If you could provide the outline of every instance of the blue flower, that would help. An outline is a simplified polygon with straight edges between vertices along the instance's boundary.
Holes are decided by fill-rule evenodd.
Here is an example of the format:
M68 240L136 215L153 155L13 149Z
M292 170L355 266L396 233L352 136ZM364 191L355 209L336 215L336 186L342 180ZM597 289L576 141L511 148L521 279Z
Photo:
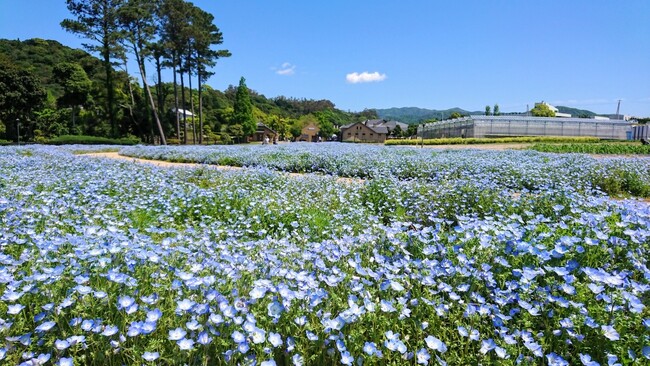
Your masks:
M7 308L7 314L12 315L16 315L20 313L20 312L26 307L20 304L12 304L14 305L9 305Z
M157 322L160 318L162 315L162 311L157 308L156 309L148 311L146 315L146 317L147 321L152 322Z
M277 333L273 332L269 332L268 340L272 345L274 347L278 347L282 345L283 343L281 335Z
M367 354L371 356L375 355L378 351L375 343L373 342L365 342L363 349L363 351Z
M118 309L125 309L130 307L135 304L135 299L129 296L120 296L118 299Z
M232 334L232 339L238 344L242 343L246 341L246 338L244 334L238 331L234 331Z
M268 304L267 309L268 316L269 316L275 319L279 319L284 309L283 305L277 301L274 300L274 301Z
M416 354L416 359L418 364L420 364L427 365L428 363L430 358L430 354L428 352L425 348L421 348Z
M198 337L197 342L202 345L207 345L211 343L212 341L212 339L206 331L203 331L199 333Z
M61 340L57 339L54 344L55 348L60 351L63 350L64 350L70 347L70 342L66 340Z
M433 336L430 335L424 339L428 347L433 350L437 351L441 353L445 353L447 351L447 347L444 342L443 342L439 339Z
M169 333L168 339L172 341L178 341L182 339L186 336L187 332L184 329L180 328L175 328L177 329L170 330Z
M569 363L560 356L554 353L551 353L546 356L549 366L569 366Z
M479 351L481 354L485 354L492 350L496 348L497 345L496 344L492 338L488 338L490 339L484 340L481 343L481 347Z
M179 340L178 339L177 343L180 349L183 350L190 350L194 348L194 341L190 339L184 338Z
M619 333L615 330L613 326L607 325L602 325L601 328L605 337L612 341L616 341L620 339Z
M117 326L107 325L101 334L104 336L109 337L117 333L118 333L119 330Z
M53 328L56 324L54 321L48 321L46 322L45 322L36 327L35 330L37 332L46 332Z
M159 358L159 356L160 356L158 352L144 352L142 356L143 359L149 362L155 361L155 360Z
M579 353L579 356L581 361L584 366L599 366L599 363L592 360L590 355L586 354Z
M303 366L304 364L304 359L301 355L297 354L294 354L292 357L292 361L294 366Z

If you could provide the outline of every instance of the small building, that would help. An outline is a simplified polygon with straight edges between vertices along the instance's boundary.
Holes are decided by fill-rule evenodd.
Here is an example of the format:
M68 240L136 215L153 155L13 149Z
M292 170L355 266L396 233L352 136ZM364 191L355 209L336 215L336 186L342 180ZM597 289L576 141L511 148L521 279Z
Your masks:
M368 142L381 143L385 142L389 132L387 126L375 125L367 120L368 121L353 123L354 124L345 125L340 128L341 132L341 141L346 142Z
M303 127L301 131L301 135L296 138L296 141L317 142L320 131L320 129L318 125L313 122L311 122L304 127Z
M172 113L177 113L181 119L185 116L188 118L190 118L194 117L194 115L191 111L183 109L179 109L173 108L171 109Z
M392 120L374 119L372 120L366 120L364 123L366 126L375 128L376 127L386 127L388 130L388 135L391 135L398 125L401 131L406 131L408 128L408 124Z
M264 141L265 137L268 137L270 141L277 140L277 133L263 123L259 122L257 124L257 129L255 133L249 137L248 142L256 141L260 142Z

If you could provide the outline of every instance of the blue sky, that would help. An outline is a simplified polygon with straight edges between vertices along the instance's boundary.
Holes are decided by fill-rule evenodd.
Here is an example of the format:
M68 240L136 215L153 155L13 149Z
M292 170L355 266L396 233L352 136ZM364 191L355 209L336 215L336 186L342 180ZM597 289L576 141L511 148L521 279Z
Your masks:
M221 90L245 77L249 87L269 97L280 96L330 100L343 110L359 111L365 108L416 107L439 109L458 107L470 110L481 110L498 102L503 112L525 111L526 106L542 100L555 104L587 109L600 113L615 113L617 101L621 99L621 113L650 117L650 0L607 1L600 0L480 1L462 1L404 0L399 1L335 0L324 1L286 0L267 1L263 0L194 0L195 4L214 14L225 41L221 48L229 49L234 56L219 61L209 85ZM0 0L0 37L12 39L44 38L55 39L68 46L80 47L83 40L60 29L59 22L69 16L64 0Z

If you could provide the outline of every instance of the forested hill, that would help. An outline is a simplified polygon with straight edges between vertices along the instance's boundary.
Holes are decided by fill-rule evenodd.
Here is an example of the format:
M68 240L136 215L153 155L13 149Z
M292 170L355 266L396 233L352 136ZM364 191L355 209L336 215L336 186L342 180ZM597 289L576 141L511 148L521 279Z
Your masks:
M459 113L462 115L477 114L481 114L484 112L472 112L459 108L454 108L443 110L435 110L413 107L404 107L400 108L376 109L379 118L390 120L396 120L410 124L416 124L423 121L431 119L438 119L436 120L448 119L454 112Z
M31 39L23 41L15 40L0 39L0 64L4 67L8 66L20 70L29 71L37 77L43 87L56 98L62 94L62 87L53 80L53 70L56 65L62 63L74 63L80 65L84 70L89 78L93 81L101 82L104 73L101 61L95 57L80 49L74 49L63 45L56 40Z
M454 108L443 110L435 110L413 107L405 107L401 108L375 109L379 118L390 120L397 120L406 123L415 124L432 119L441 120L448 119L454 112L464 116L469 115L481 115L485 113L485 111L469 111L459 108ZM557 106L559 112L564 113L570 113L573 117L588 118L592 118L598 114L591 111L562 106Z
M19 73L26 73L35 80L35 87L47 91L46 103L30 106L29 118L24 118L23 138L30 139L40 136L48 138L63 134L84 134L96 136L107 136L109 130L106 119L105 107L106 103L105 70L101 60L83 50L70 48L54 40L32 39L23 41L0 39L0 71ZM252 85L250 96L255 121L267 124L284 136L299 135L302 127L311 122L319 124L323 132L329 135L338 132L338 126L367 119L378 118L374 110L352 113L340 110L330 101L278 96L268 98L254 90ZM134 135L148 142L152 135L152 122L142 86L114 63L113 74L117 111L119 136ZM228 136L242 136L240 129L233 121L233 107L238 86L231 86L222 91L203 85L203 116L209 132L228 140ZM171 82L163 80L161 84L150 85L166 132L174 138L175 117L171 111L174 107L174 87ZM187 89L187 75L185 75L186 87L182 90L178 85L180 108L190 111L198 109L197 89ZM16 119L0 102L0 138L13 139L15 132L6 127L7 121ZM57 70L61 70L63 64L63 69L70 72L63 81L55 76ZM75 122L71 117L70 105L79 106ZM156 70L149 70L150 74L154 74ZM72 97L78 100L66 100Z

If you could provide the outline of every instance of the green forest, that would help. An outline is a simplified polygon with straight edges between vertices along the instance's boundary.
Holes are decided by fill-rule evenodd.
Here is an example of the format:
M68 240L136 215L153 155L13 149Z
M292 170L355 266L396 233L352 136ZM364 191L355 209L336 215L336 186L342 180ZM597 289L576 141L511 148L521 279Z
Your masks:
M338 126L377 117L375 109L355 113L340 111L330 100L312 100L281 96L268 98L248 87L243 76L238 82L222 91L211 88L206 82L213 76L218 60L231 56L229 50L217 49L224 39L211 14L184 0L109 0L66 0L72 18L61 20L61 27L85 40L85 49L72 49L54 40L39 39L19 40L0 40L0 142L54 142L74 136L83 136L74 141L80 141L87 137L104 137L121 141L163 144L201 144L245 142L257 129L257 123L263 123L278 133L280 139L288 139L300 135L302 127L312 122L318 124L321 136L328 137L338 133ZM163 70L171 70L172 80L162 80ZM129 70L127 66L137 64L138 70ZM149 86L148 80L157 80Z

